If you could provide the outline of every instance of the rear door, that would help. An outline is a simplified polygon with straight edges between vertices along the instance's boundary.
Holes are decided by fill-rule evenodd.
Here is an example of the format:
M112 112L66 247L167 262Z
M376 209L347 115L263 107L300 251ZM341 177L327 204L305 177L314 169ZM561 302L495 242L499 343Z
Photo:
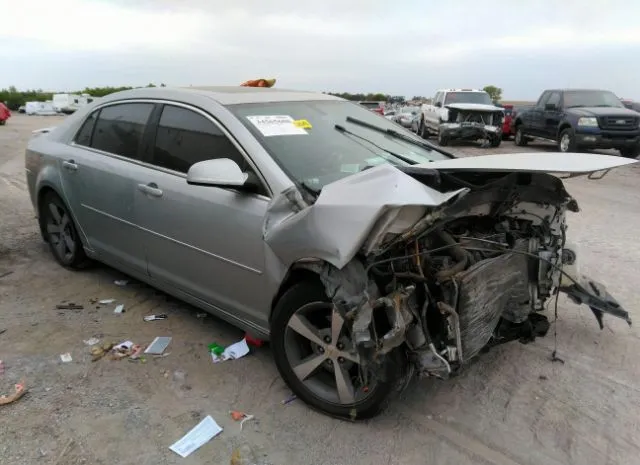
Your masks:
M137 225L136 214L134 206L137 185L148 170L142 162L142 140L147 123L154 107L153 103L119 103L103 107L89 114L68 150L61 170L64 190L72 211L90 248L99 254L100 259L118 267L124 266L137 273L146 273L146 263L143 244L144 235Z
M263 186L254 193L228 188L189 185L186 181L186 174L190 166L197 162L215 158L229 158L237 162L244 171L253 171L249 162L240 149L210 115L191 107L167 104L162 109L159 117L151 162L156 168L148 172L136 193L136 208L140 215L141 224L146 233L145 248L147 253L149 274L158 281L167 283L236 317L266 326L270 299L267 292L264 269L265 262L262 229L269 199Z
M437 131L439 123L439 115L438 111L439 109L436 105L439 101L442 105L444 94L444 92L437 92L434 97L432 103L428 107L427 111L425 115L425 122L429 128L433 131Z

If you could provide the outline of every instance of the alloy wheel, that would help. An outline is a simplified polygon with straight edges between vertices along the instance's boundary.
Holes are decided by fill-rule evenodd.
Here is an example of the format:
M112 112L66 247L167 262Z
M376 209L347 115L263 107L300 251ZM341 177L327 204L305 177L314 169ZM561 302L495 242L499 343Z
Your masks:
M289 319L285 332L285 354L294 374L303 385L316 397L331 404L345 406L362 402L375 392L375 381L365 386L360 377L360 360L346 328L344 319L331 303L317 302L302 306Z
M561 152L568 152L570 147L571 139L569 134L566 133L562 135L560 142L560 148Z
M47 206L48 211L46 223L46 229L48 237L53 249L61 261L65 263L71 263L77 248L77 243L71 219L68 212L65 209L53 202L49 202Z

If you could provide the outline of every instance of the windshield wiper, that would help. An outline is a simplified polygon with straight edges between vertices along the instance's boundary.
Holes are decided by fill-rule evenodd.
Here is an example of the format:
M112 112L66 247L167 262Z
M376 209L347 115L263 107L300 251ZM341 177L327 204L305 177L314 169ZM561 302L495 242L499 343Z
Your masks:
M394 152L377 144L372 141L353 132L338 124L334 124L334 128L342 133L347 134L365 141L370 144L383 151L411 165L418 164L414 160Z
M429 143L416 140L393 129L380 127L353 117L347 116L346 121L395 137L417 146L441 153L452 158L456 158L452 154L442 150L439 148Z

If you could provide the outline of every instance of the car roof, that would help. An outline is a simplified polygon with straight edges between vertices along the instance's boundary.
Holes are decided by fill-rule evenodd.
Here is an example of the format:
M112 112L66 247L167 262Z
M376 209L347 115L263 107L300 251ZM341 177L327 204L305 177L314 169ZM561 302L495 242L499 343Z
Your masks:
M192 86L188 87L152 87L140 88L109 94L109 100L127 98L171 98L179 94L200 95L214 100L222 105L228 105L254 103L302 101L316 101L320 100L333 101L344 101L341 98L317 92L291 90L274 88L264 88L233 86Z
M485 92L484 90L480 89L474 89L466 88L462 89L456 88L450 88L448 89L441 89L437 91L440 92Z

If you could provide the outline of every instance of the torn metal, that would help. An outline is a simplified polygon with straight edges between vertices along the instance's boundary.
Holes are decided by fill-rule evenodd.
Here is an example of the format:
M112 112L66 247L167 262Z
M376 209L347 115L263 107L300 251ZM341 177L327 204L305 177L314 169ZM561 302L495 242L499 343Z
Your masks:
M306 200L293 188L276 197L270 206L264 228L264 239L285 269L300 265L317 273L337 311L342 314L361 362L363 380L390 353L401 349L412 369L407 372L447 378L488 348L513 340L529 342L548 333L549 323L542 313L545 302L562 290L577 303L590 307L602 328L602 316L605 312L631 323L629 315L601 285L587 278L577 279L577 251L566 239L565 211L579 211L577 203L566 191L561 180L544 171L583 174L628 164L630 160L600 155L577 154L522 154L458 159L399 169L383 164L326 186L316 199Z

